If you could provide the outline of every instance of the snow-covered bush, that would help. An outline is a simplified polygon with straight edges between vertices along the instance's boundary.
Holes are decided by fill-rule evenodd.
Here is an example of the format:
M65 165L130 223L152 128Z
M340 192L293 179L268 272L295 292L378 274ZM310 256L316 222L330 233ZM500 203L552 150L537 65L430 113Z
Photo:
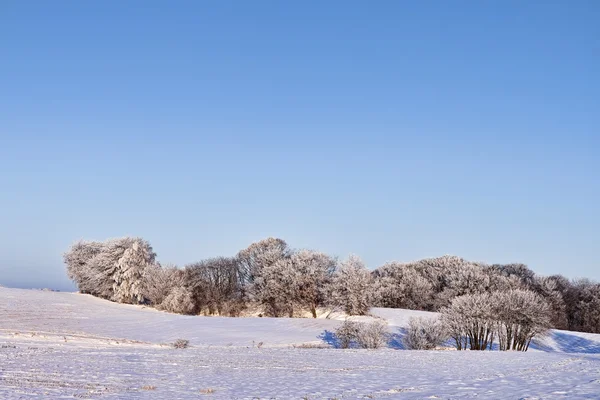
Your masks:
M346 320L336 329L335 334L339 344L340 348L347 348L351 347L352 343L356 341L358 336L359 325L356 321Z
M496 292L491 296L493 304L492 310L495 321L500 350L506 350L527 351L532 339L536 336L544 334L550 326L550 312L547 304L540 296L533 292L528 290L513 290L506 292Z
M450 306L442 310L442 322L449 335L455 342L458 350L465 350L469 348L472 350L485 350L491 347L494 340L495 330L496 324L493 313L493 302L491 294L486 293L482 294L466 295L453 299Z
M388 338L389 334L387 329L387 325L384 321L378 320L371 322L358 322L349 320L345 320L335 331L335 335L338 340L340 348L348 348L354 345L367 349L376 349L384 346Z
M349 315L365 315L368 311L371 305L372 293L372 279L371 274L366 268L361 259L355 255L350 255L348 259L342 262L334 274L332 280L330 287L330 302L332 306L341 309Z
M516 289L505 292L486 293L461 296L454 299L449 307L442 310L442 322L455 342L458 350L464 350L468 348L472 350L485 350L491 347L494 339L498 338L500 350L508 350L527 351L530 343L533 338L544 333L550 327L550 315L546 302L538 295L528 290Z
M448 336L446 330L438 318L433 318L413 317L409 320L409 324L403 339L403 343L406 349L413 350L431 350L443 344L446 340Z
M368 323L364 322L359 323L359 326L357 338L357 342L360 347L367 349L377 349L383 347L387 341L389 334L386 321L376 320Z

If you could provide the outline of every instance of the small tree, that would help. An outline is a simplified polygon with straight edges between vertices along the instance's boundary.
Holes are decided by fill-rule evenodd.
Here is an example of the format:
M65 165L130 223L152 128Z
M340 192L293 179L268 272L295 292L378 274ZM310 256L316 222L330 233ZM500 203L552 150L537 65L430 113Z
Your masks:
M493 313L493 302L490 294L484 293L485 294L465 295L453 299L450 306L442 310L442 323L447 330L450 336L455 342L458 350L465 350L469 348L472 350L485 350L491 347L494 340L495 328L495 323Z

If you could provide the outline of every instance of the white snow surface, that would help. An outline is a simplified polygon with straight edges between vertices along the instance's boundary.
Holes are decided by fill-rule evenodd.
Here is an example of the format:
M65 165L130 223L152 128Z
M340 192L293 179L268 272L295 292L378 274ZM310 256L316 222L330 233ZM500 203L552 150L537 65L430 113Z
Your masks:
M392 398L421 399L551 399L568 398L589 399L600 398L600 335L553 330L527 353L487 351L402 351L401 341L402 331L412 316L436 316L432 313L394 309L372 309L372 317L356 318L360 320L379 318L387 320L392 337L387 348L378 350L346 350L331 348L299 348L300 343L327 346L334 344L332 332L344 317L337 315L334 319L246 318L229 318L174 315L139 306L117 304L80 294L0 288L0 399L63 398L118 399L324 399ZM190 340L188 349L175 349L168 345L179 338Z

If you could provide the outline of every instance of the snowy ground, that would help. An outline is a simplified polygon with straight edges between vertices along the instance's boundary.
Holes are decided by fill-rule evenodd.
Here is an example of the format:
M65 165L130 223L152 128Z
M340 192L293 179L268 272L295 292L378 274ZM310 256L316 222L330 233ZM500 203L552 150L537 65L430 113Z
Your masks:
M340 321L321 319L222 318L177 316L139 307L114 304L85 295L0 288L0 399L59 398L148 399L195 399L207 397L218 399L335 399L373 398L440 399L469 398L509 399L600 398L600 353L600 335L556 331L535 346L536 350L524 353L436 351L429 352L400 350L401 330L410 316L425 313L402 310L376 309L372 313L387 320L394 337L388 349L374 350L305 349L296 347L301 343L331 344L331 332ZM165 345L179 338L190 340L191 348L178 350Z

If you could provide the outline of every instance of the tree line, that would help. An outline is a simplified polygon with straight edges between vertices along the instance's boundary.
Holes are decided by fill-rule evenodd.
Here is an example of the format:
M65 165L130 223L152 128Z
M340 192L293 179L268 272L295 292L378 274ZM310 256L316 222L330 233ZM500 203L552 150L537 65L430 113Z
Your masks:
M548 320L547 325L552 328L600 333L600 284L587 280L570 280L561 275L539 276L523 264L488 264L470 261L452 255L409 262L390 262L372 271L368 270L360 258L354 255L342 260L314 250L292 250L283 239L269 238L254 243L234 256L211 258L187 265L182 268L157 262L155 253L148 242L140 238L125 237L103 241L78 241L63 255L68 274L82 292L116 302L149 305L169 312L196 315L238 316L247 311L257 309L263 316L290 317L308 314L316 318L320 309L340 310L350 315L365 315L371 307L385 307L432 311L457 310L453 319L446 317L445 326L465 326L456 319L478 313L480 319L468 318L478 324L471 329L478 335L469 339L484 347L500 336L505 346L527 347L530 334L524 331L514 332L509 329L519 324L500 326L489 318L499 315L512 315L534 304ZM463 340L469 334L456 331L454 336ZM486 331L486 319L495 329Z

